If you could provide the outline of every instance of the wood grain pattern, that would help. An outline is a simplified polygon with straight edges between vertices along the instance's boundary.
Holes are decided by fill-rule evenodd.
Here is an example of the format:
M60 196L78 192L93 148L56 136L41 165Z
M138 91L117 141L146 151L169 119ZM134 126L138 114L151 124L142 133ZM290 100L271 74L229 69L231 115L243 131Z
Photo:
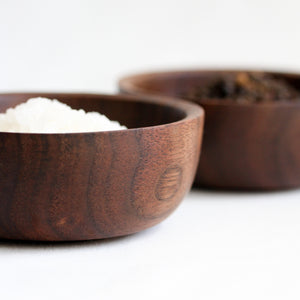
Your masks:
M283 101L274 103L240 104L230 100L226 101L216 99L197 102L205 109L206 117L202 151L194 186L203 187L229 189L264 190L285 189L300 187L300 102ZM175 97L183 97L189 89L198 86L205 86L217 77L222 76L231 76L239 71L212 71L197 70L191 71L165 72L130 76L119 81L120 92L143 95L165 95ZM284 78L300 91L300 75L294 74L270 73L275 77Z
M132 129L123 131L59 134L40 134L0 133L0 238L28 240L53 241L88 240L125 235L140 231L161 222L177 207L192 184L199 155L204 112L196 106L181 102L174 105L171 100L150 99L146 97L93 95L83 94L1 94L0 99L0 111L38 95L57 99L70 105L74 108L82 108L89 111L98 111L105 114L110 118L119 121Z

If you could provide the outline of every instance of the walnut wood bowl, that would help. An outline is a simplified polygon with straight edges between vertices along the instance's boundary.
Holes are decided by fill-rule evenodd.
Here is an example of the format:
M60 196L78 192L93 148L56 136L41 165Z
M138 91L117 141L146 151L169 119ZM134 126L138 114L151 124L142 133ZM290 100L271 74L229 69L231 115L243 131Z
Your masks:
M185 102L160 98L125 96L110 96L86 94L30 93L0 94L0 109L3 113L8 107L12 107L32 97L39 96L58 99L76 109L82 108L88 111L97 111L103 113L113 120L117 120L131 129L106 132L53 134L0 133L0 238L43 241L68 241L98 239L125 235L137 232L161 222L177 207L192 185L199 156L204 115L203 110L198 106Z
M206 117L201 158L195 180L195 186L224 189L257 190L273 190L300 187L300 101L285 101L266 103L240 104L233 100L210 99L210 100L196 101L205 109ZM215 71L192 70L188 71L151 73L132 76L121 79L119 83L120 90L124 93L146 95L164 95L183 98L190 89L196 86L207 86L220 75L224 77L233 76L237 71ZM273 76L286 80L300 91L300 75L295 74L273 73L268 72Z

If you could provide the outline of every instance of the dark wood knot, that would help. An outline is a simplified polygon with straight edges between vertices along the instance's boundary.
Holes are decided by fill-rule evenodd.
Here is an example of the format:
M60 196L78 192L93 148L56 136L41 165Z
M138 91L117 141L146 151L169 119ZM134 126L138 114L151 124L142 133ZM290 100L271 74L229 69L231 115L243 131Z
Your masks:
M182 179L182 168L179 166L172 166L170 167L169 167L162 173L156 186L156 198L160 201L167 201L172 199L175 195L179 189Z

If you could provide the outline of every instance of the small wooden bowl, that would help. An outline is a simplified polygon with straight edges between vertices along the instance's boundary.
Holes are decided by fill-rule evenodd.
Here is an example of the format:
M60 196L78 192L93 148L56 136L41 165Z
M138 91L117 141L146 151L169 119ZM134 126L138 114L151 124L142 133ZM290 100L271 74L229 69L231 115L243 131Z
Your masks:
M273 190L300 187L300 102L285 101L269 103L239 104L232 100L214 99L215 100L197 101L205 110L206 118L201 159L195 181L195 186L202 186L211 188L253 190ZM122 79L119 83L120 91L131 94L166 95L174 97L181 97L192 87L209 85L216 77L225 76L233 76L237 71L210 71L196 70L188 71L151 73L132 76ZM300 75L277 73L269 73L279 78L284 78L300 90Z
M110 96L86 94L30 93L14 94L0 94L0 109L3 113L8 107L12 107L32 97L41 96L58 99L76 109L82 108L88 111L99 111L131 129L106 132L50 134L0 133L0 238L43 241L69 241L99 239L125 235L137 232L161 222L176 208L189 190L194 178L199 155L204 115L203 111L200 107L186 102L157 98L126 96Z

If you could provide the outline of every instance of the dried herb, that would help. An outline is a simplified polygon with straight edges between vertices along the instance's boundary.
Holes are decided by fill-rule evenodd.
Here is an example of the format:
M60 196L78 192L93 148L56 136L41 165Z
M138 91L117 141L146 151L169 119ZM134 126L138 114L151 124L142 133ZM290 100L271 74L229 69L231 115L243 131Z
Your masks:
M270 74L258 72L239 72L232 76L221 76L215 79L205 86L196 86L183 95L184 98L195 101L199 101L207 99L230 99L239 102L265 102L285 100L300 100L300 92L288 82L284 79L278 78Z

